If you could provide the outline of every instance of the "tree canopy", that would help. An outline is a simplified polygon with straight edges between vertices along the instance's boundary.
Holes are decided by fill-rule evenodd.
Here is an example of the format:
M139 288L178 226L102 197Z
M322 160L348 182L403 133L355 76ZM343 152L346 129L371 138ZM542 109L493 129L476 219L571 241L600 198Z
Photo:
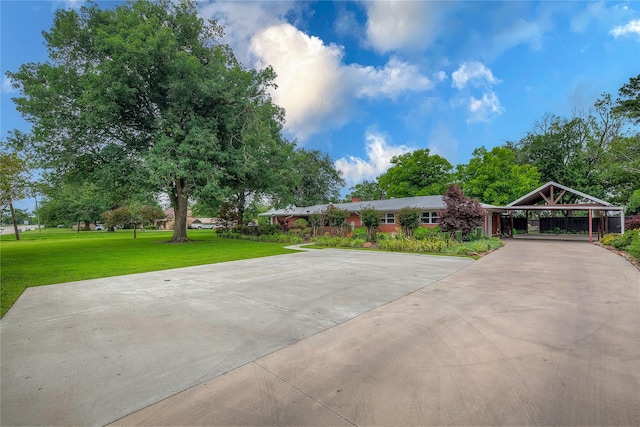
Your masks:
M640 124L640 73L638 76L630 78L629 82L622 86L619 90L619 97L617 100L617 105L612 108L614 112L624 115L636 124Z
M359 198L362 200L380 200L384 198L384 191L380 187L380 185L377 179L370 181L366 180L353 186L349 188L349 192L346 197L346 201L348 202L355 198Z
M481 200L485 203L496 205L505 205L539 186L540 182L540 175L535 166L528 164L516 164L516 153L514 149L504 146L499 146L488 151L484 146L473 150L473 156L467 165L457 165L457 177L462 189L467 196Z
M282 143L279 133L283 118L282 111L271 102L266 89L273 85L274 73L270 68L260 71L243 68L235 59L230 49L218 41L223 29L214 22L201 20L194 1L181 2L137 0L103 11L94 3L76 10L57 10L52 30L44 33L50 62L23 64L18 71L8 74L22 95L14 99L18 109L33 126L31 141L43 165L57 174L76 173L93 179L113 192L123 185L130 191L140 188L167 193L176 213L176 224L172 241L186 241L186 217L189 198L202 199L224 197L243 183L257 180L242 176L242 171L255 170L245 155L258 147Z
M387 198L394 197L407 197L440 194L444 192L451 178L452 165L444 158L438 155L431 155L429 149L420 149L412 152L393 157L391 161L392 166L382 175L378 179L380 186L384 191Z

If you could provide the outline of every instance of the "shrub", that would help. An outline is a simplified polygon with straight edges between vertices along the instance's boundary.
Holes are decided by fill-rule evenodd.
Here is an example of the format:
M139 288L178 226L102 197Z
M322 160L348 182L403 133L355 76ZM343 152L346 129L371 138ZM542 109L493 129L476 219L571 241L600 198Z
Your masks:
M292 228L302 229L307 227L308 226L308 222L304 219L303 218L299 218L293 223Z
M350 240L350 247L354 247L357 248L357 247L361 247L366 243L366 239L359 238L355 238Z
M368 232L366 228L362 227L358 228L355 228L351 233L351 238L354 239L361 239L365 241L365 243L368 239Z
M628 217L625 221L625 230L633 230L640 229L640 215L635 215Z
M444 252L446 253L464 255L474 255L501 247L503 244L499 239L495 238L491 238L489 239L485 239L462 243L453 245L447 248Z
M233 231L241 235L256 235L257 233L257 227L249 227L245 225L239 225L235 227L234 226Z
M376 233L376 234L375 238L376 242L380 242L393 239L392 238L392 234L387 232L383 232L379 233Z
M606 234L600 239L600 243L607 246L613 246L615 241L619 238L620 234Z
M636 239L627 247L626 251L631 255L637 259L640 260L640 239Z
M282 232L281 228L277 225L271 224L266 224L262 225L259 225L257 228L258 235L262 236L263 235L270 235L281 234Z
M638 231L634 230L627 230L613 245L619 249L623 249L628 246L629 246L635 241L640 240L640 236Z
M438 236L441 231L440 227L436 226L435 228L424 227L420 227L415 230L414 233L413 237L418 240L424 240L433 238Z
M302 238L305 238L305 236L309 236L313 233L311 228L293 228L289 230L289 234Z

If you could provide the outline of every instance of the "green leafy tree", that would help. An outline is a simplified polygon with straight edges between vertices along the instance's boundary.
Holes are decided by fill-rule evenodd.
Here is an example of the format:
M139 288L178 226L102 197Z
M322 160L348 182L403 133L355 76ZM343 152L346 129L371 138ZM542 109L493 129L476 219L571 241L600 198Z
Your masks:
M609 163L607 157L612 145L622 136L622 122L619 116L611 113L611 103L610 96L606 95L595 103L594 112L588 115L575 115L569 118L548 115L536 123L534 131L531 132L516 145L520 151L520 160L537 168L542 182L554 181L600 198L610 198L615 182L609 182L606 168Z
M371 206L367 206L360 210L360 215L362 223L365 227L367 232L367 240L372 242L374 232L378 229L382 212L378 210Z
M474 231L476 227L482 226L484 221L484 210L478 202L465 196L460 188L455 185L450 185L442 197L446 207L440 214L440 226L443 231L448 232L453 232L460 231L464 236L468 236Z
M274 75L271 69L260 71L244 69L236 60L228 47L218 42L223 30L214 22L198 18L196 2L186 0L178 2L136 0L104 11L94 4L75 10L57 10L52 31L43 33L51 62L24 64L16 73L7 73L22 95L14 99L18 109L33 126L32 142L43 165L52 168L56 174L76 173L93 177L108 190L116 192L118 183L109 180L118 170L127 189L143 188L167 193L177 217L172 242L187 242L186 221L189 200L224 198L229 194L228 186L237 172L240 153L253 147L247 141L256 142L262 126L269 127L269 122L277 119L259 110L273 107L266 90L273 84Z
M114 231L116 227L127 227L135 222L134 215L131 211L128 206L123 206L103 212L102 217L104 224L110 231Z
M422 210L416 207L403 207L398 213L398 221L403 231L407 237L413 237L413 233L420 225Z
M19 231L17 225L17 219L13 204L13 200L21 199L26 193L28 185L28 164L26 158L5 142L0 142L0 204L3 210L8 205L11 216L16 240L20 240Z
M325 225L325 216L324 212L322 213L314 213L309 215L309 223L311 224L312 228L313 236L316 237L317 233L318 227Z
M613 109L614 112L624 115L636 124L640 124L640 74L635 77L631 77L628 83L622 86L619 90L619 97L616 102L617 104Z
M484 146L473 150L473 156L467 165L457 165L457 176L462 189L467 196L481 200L485 203L501 206L505 205L536 188L540 185L540 175L535 166L528 164L516 164L516 151L512 148L506 146L502 147L495 147L489 151Z
M330 204L327 208L324 214L328 220L330 225L338 228L340 236L344 234L344 227L346 224L346 220L349 214L348 210L338 208L334 205Z
M346 197L346 201L349 202L354 198L358 198L364 201L377 200L382 200L384 197L384 191L380 187L380 185L377 180L369 181L364 179L364 181L353 186L349 188L349 193Z
M290 169L284 174L282 183L286 184L276 196L277 200L276 205L283 206L292 204L298 206L309 206L337 201L340 197L339 192L345 184L340 172L336 169L332 160L327 154L317 150L306 150L301 147L292 152L289 162L285 165Z
M431 155L429 149L420 149L413 152L393 157L391 161L392 165L385 174L381 175L378 179L380 186L384 191L386 197L408 197L428 195L442 194L451 178L452 165L445 159L438 155Z
M48 186L43 189L45 196L38 211L42 220L49 225L65 224L66 225L77 224L80 231L80 224L84 224L84 229L89 230L89 223L98 223L103 212L111 207L108 198L104 198L105 194L94 184L87 182L75 183L71 182L67 182L59 185Z
M632 195L640 189L640 134L634 126L640 124L640 76L632 77L629 82L619 89L619 97L615 103L611 102L610 96L605 94L604 98L610 102L604 104L605 107L610 107L610 112L616 117L622 118L626 124L630 122L632 126L627 129L625 133L620 135L612 141L604 157L603 176L608 185L608 191L611 195L610 199L617 204L631 203Z
M632 194L627 203L627 214L632 215L637 214L635 215L640 214L640 190L635 190Z

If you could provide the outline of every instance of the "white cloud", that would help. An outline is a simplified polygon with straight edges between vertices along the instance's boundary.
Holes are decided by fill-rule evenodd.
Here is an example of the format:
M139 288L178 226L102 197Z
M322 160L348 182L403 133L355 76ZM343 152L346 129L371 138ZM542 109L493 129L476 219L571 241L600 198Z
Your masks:
M406 49L413 50L424 50L434 40L444 21L444 15L447 10L456 5L446 2L410 1L375 1L366 3L368 18L366 26L367 42L375 49L381 52Z
M250 65L252 61L250 50L251 40L253 36L268 27L286 22L285 15L296 10L297 4L293 1L248 2L242 1L232 1L228 2L212 2L200 7L199 14L205 18L215 20L226 29L223 41L231 46L237 58L246 65Z
M361 97L385 97L395 99L399 95L407 91L423 91L433 88L434 84L426 77L422 75L416 66L392 57L382 69L375 69L374 67L350 66L356 75L355 78L363 83L357 94Z
M335 167L342 172L348 187L352 186L365 180L371 180L385 172L391 165L390 161L394 157L409 152L414 151L416 148L404 145L394 146L387 142L387 136L373 128L368 128L365 134L365 145L366 159L353 156L342 157L335 162Z
M584 7L570 11L572 17L570 23L571 31L578 33L582 33L595 30L598 31L608 28L612 28L614 23L626 21L635 17L637 13L625 4L609 2L598 1L596 2L574 2L569 4L580 6L584 5ZM620 26L616 28L621 28L624 26Z
M636 20L633 20L622 26L617 26L613 28L610 32L610 34L617 38L621 36L625 36L633 34L640 35L640 19Z
M439 72L434 73L433 78L439 82L441 82L447 79L447 75L446 72L442 71L437 71Z
M342 47L332 44L327 46L319 38L307 35L289 24L280 24L269 27L255 35L251 41L251 52L256 59L256 65L260 68L271 64L277 75L276 82L278 89L272 92L273 100L286 110L286 130L290 132L303 141L311 135L327 129L339 128L351 119L356 98L386 98L393 99L405 93L424 91L433 87L431 80L421 74L416 66L392 57L383 68L366 67L356 64L345 65L342 61L344 53Z
M273 2L214 2L201 7L200 13L203 17L216 19L226 30L224 41L230 45L241 63L253 68L272 66L277 75L275 82L279 88L271 92L274 101L286 110L286 131L302 142L311 136L325 130L337 129L349 122L357 112L355 105L358 100L385 99L394 100L403 94L424 91L432 88L434 83L420 72L417 66L393 57L383 67L374 67L357 64L345 64L343 47L335 44L326 44L319 38L307 34L287 22L288 18L304 9L304 3L291 1ZM356 18L345 11L341 19L336 22L337 26L349 25Z
M482 91L482 95L479 99L472 95L464 98L464 103L466 104L468 112L467 123L489 122L492 115L499 115L503 113L504 109L501 105L499 100L493 89L493 84L499 84L501 81L494 76L491 70L481 63L476 61L464 62L457 70L452 73L452 86L458 89L459 91L470 92L472 88L480 88Z
M495 84L501 81L495 78L491 70L481 63L476 61L463 62L458 69L452 73L452 86L460 90L465 88L469 84L475 87Z
M468 107L469 113L470 113L467 119L467 123L489 122L492 115L499 115L503 113L504 109L501 105L499 99L493 91L485 92L481 99L477 99L473 96L470 97Z
M251 42L251 51L255 56L259 67L271 65L277 74L276 82L279 88L272 93L275 102L286 110L286 129L302 140L326 127L337 128L347 122L349 106L348 88L341 76L344 72L342 62L343 50L337 45L325 45L318 37L310 37L287 23L269 27L256 35Z

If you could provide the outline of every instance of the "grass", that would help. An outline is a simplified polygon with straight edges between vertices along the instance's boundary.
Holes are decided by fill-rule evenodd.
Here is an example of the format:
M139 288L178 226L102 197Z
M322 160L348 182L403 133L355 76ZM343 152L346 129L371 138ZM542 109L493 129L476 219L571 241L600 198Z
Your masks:
M195 241L187 244L166 244L173 232L139 231L134 241L132 230L119 230L115 233L99 232L71 232L67 230L53 229L41 232L33 231L21 233L21 241L15 241L13 234L0 237L0 286L1 290L0 317L4 315L27 287L153 271L291 253L284 243L269 243L217 238L212 230L190 230L187 236Z

